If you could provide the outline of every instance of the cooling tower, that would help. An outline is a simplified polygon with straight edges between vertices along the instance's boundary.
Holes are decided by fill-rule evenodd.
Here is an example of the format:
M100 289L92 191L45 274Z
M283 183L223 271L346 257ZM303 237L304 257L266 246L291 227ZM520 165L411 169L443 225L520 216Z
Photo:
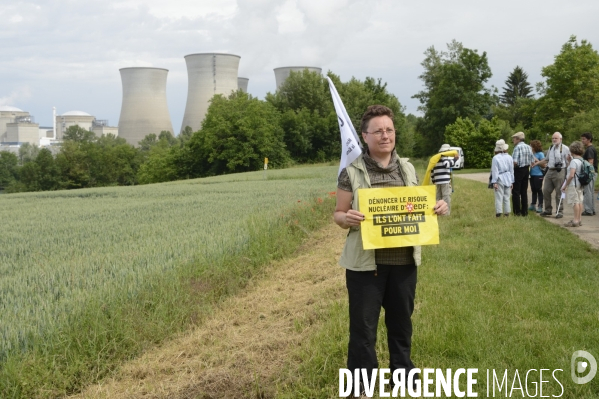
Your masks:
M209 100L216 94L228 95L233 91L238 90L238 71L240 56L230 54L208 53L203 53L199 54L191 54L184 57L186 61L188 73L188 96L181 131L187 126L190 126L194 132L200 129L209 105Z
M238 89L240 89L244 92L247 93L247 89L249 80L248 78L238 77Z
M160 68L138 67L120 69L123 91L122 105L118 128L119 137L125 138L127 142L135 146L147 135L153 133L157 135L162 131L173 131L166 98L166 85L168 70Z
M311 72L315 72L321 74L322 69L318 67L300 66L294 67L280 67L274 69L277 91L289 76L291 71L296 72L300 72L306 69Z

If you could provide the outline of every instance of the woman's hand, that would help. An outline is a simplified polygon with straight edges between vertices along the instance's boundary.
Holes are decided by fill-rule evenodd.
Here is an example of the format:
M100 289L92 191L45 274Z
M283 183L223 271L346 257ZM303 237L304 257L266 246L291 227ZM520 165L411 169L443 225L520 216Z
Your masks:
M356 226L359 226L364 219L364 214L363 214L356 210L352 209L353 193L338 188L336 196L337 203L334 215L334 220L340 227L345 229Z
M351 227L355 226L359 226L361 223L365 218L364 214L352 209L349 209L345 214L345 225Z

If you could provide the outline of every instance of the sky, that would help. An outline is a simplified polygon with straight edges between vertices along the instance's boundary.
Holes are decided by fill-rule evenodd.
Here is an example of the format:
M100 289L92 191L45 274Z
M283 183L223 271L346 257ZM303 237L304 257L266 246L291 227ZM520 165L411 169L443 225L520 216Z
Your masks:
M184 55L196 53L232 53L240 56L239 76L249 78L248 92L259 99L276 90L273 68L298 65L322 67L323 73L330 70L347 82L352 76L362 80L368 76L381 79L388 84L388 90L397 96L407 113L419 114L418 100L410 98L423 88L420 78L425 50L432 46L444 51L454 38L468 48L486 52L493 75L487 84L501 90L509 73L518 65L528 73L531 85L543 81L541 73L543 67L551 63L572 34L599 47L599 2L588 0L566 2L553 0L509 0L490 2L462 0L449 1L353 0L146 0L80 0L22 1L0 0L0 105L14 106L29 112L41 126L52 126L52 107L56 106L58 114L74 110L84 111L117 127L121 108L122 90L119 68L128 67L155 67L168 69L167 99L174 132L180 131L187 97L187 73Z

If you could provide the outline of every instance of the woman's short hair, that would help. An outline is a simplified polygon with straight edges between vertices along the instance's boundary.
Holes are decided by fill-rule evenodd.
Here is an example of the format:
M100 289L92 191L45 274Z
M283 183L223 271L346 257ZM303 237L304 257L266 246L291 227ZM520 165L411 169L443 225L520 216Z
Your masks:
M541 152L543 151L541 142L538 140L532 140L530 143L530 145L535 153Z
M393 122L394 118L393 113L391 109L385 106L381 105L372 105L367 108L366 112L362 116L360 128L362 132L367 132L369 122L372 118L382 116L388 116Z
M581 141L574 141L569 147L571 153L577 155L583 155L584 151L584 147Z

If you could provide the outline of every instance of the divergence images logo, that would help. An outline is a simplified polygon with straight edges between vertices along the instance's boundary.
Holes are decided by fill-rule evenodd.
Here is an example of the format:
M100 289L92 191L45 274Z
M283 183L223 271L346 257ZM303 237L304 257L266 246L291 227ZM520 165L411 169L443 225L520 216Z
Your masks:
M571 376L574 383L579 384L585 384L591 381L595 376L597 372L597 363L595 358L589 353L583 350L579 350L574 352L571 359ZM581 377L577 376L586 372L588 368L588 375ZM577 360L581 358L585 358L585 361Z

